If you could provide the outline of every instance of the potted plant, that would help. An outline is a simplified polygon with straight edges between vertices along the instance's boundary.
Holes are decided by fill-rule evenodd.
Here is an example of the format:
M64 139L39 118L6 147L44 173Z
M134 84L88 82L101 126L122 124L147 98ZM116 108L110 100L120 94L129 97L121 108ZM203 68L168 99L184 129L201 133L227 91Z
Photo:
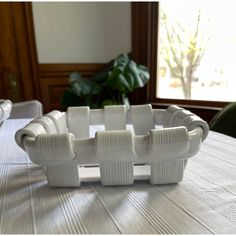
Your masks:
M70 87L65 90L61 100L61 104L65 107L72 106L88 106L91 108L102 108L106 105L113 105L124 104L129 106L128 94L137 88L143 87L150 79L150 75L148 70L146 66L141 65L137 65L127 54L121 54L115 59L108 63L106 67L102 70L89 79L82 78L79 72L72 72L69 77L69 85Z

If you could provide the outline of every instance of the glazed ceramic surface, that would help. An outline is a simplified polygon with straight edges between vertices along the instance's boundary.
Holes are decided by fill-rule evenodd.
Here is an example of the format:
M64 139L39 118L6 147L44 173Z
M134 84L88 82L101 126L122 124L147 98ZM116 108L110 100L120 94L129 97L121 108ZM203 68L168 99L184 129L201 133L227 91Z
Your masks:
M11 112L12 106L12 102L9 100L0 100L0 125L7 119L9 118Z
M196 154L199 150L202 142L206 139L209 129L208 124L199 117L192 113L177 106L171 106L166 109L152 109L151 105L143 105L131 106L129 110L122 106L107 106L103 109L91 110L87 107L69 107L67 112L53 111L40 118L35 119L25 126L24 128L17 131L15 137L17 143L22 149L26 151L30 159L35 163L44 167L45 172L49 185L59 187L73 187L80 186L81 182L79 174L79 166L98 166L100 171L100 180L103 185L132 185L135 179L142 179L142 176L136 176L134 172L134 167L138 165L144 165L150 168L150 173L148 177L151 184L160 184L177 183L182 180L184 172L188 159ZM94 136L90 134L94 127L100 127L100 130L95 129Z

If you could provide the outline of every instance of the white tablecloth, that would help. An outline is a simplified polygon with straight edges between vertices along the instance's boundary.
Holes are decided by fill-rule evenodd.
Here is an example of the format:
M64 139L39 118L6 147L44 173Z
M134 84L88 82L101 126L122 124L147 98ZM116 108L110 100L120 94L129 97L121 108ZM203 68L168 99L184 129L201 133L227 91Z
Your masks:
M183 181L178 184L153 186L147 181L136 181L133 186L104 187L99 182L85 183L79 188L52 188L48 186L41 167L32 163L27 156L16 144L14 140L15 131L25 125L28 120L7 120L0 129L0 233L31 233L63 234L74 233L108 233L112 234L129 233L163 233L186 233L190 234L199 233L210 234L217 233L225 234L232 233L236 234L236 139L210 131L208 138L203 144L200 153L188 161Z

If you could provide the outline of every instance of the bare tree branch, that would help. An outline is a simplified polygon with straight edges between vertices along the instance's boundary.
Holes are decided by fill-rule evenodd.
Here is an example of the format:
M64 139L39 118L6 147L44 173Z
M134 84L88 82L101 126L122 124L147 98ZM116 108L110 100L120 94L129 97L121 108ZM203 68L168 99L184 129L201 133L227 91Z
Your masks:
M192 32L188 32L178 21L176 26L170 24L167 15L163 10L161 13L161 23L165 30L166 34L166 41L162 40L162 48L164 56L164 59L172 75L176 78L180 79L184 96L186 98L191 98L191 84L193 80L194 73L197 69L203 57L205 52L204 43L210 39L203 38L199 39L199 30L201 18L201 14L200 9L198 12L196 24ZM185 38L187 34L189 38Z

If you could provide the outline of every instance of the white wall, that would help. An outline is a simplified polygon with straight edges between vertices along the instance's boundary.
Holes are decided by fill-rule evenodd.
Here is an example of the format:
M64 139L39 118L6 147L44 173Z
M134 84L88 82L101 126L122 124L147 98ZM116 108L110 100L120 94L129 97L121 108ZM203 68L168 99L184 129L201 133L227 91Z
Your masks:
M118 54L131 51L131 4L128 2L53 2L49 3L45 2L33 2L33 10L37 48L39 63L87 63L106 62L118 55Z

